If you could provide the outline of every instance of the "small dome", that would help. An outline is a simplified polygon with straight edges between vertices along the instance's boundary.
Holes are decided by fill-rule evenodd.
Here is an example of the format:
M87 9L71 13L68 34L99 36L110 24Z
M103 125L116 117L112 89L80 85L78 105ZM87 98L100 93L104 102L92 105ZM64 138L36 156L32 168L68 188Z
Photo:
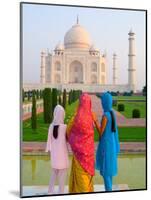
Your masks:
M100 50L98 49L93 45L91 46L89 51L91 52L95 52Z
M77 24L71 27L73 28L69 29L65 35L64 40L64 44L65 48L84 48L89 49L90 47L91 41L90 43L90 38L89 34L85 29L85 28L80 25L79 25L78 21Z
M56 51L64 50L64 46L63 45L59 43L60 44L56 45L55 50Z

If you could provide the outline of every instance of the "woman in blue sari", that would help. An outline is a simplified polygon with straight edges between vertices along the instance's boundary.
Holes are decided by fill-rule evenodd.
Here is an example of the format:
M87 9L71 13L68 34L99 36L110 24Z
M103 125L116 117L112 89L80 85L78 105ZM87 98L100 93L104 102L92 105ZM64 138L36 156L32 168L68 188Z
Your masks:
M104 112L101 123L101 133L97 150L96 155L96 169L100 171L100 175L102 175L104 180L105 190L108 191L112 191L112 177L117 175L118 169L117 162L118 154L120 150L120 148L118 136L118 132L115 115L112 109L112 97L110 93L106 92L101 97L102 105Z

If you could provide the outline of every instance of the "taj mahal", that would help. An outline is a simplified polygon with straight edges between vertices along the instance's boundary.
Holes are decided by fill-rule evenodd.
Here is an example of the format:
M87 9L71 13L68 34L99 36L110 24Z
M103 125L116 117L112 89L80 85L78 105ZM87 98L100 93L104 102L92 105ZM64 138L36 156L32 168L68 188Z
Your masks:
M112 84L107 84L107 60L106 53L102 54L93 44L90 36L86 29L79 23L78 16L76 22L67 32L64 37L64 44L59 43L55 46L53 52L51 53L48 51L41 51L40 77L40 84L23 84L24 89L25 91L35 89L42 89L46 87L55 88L62 90L65 89L68 91L71 89L79 89L85 92L92 92L117 91L122 92L129 91L133 90L135 93L136 89L136 65L135 42L135 34L131 29L128 35L129 46L128 55L128 65L127 69L128 83L124 85L118 83L118 79L117 72L118 68L117 63L117 55L113 52L113 67L112 65L113 73Z

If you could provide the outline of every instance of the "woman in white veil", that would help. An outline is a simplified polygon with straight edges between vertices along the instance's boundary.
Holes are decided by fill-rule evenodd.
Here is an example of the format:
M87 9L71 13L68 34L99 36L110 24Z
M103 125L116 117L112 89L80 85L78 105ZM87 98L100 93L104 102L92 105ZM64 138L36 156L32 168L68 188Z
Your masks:
M54 192L54 187L56 179L58 178L59 184L58 194L64 193L64 187L67 169L69 166L69 162L67 146L66 137L66 130L67 126L68 125L64 124L65 113L64 109L61 105L57 105L54 110L53 116L53 120L49 127L48 136L46 147L46 152L50 151L51 163L51 176L48 191L49 194L53 194Z

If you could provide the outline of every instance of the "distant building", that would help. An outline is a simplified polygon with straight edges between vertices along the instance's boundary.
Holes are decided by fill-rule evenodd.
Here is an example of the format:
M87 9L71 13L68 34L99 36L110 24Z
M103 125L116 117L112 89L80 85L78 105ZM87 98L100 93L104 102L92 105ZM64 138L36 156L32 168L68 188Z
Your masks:
M89 34L84 27L79 24L79 19L77 18L76 24L71 27L66 33L64 37L64 44L58 43L54 49L53 53L42 51L41 54L41 66L40 84L24 84L24 90L48 87L55 87L61 90L65 88L68 90L73 89L82 89L83 91L90 92L116 91L135 91L136 85L135 70L136 72L135 57L135 37L134 39L135 34L131 31L128 33L129 37L129 53L128 80L128 84L124 85L118 84L117 67L117 61L116 63L117 56L114 52L113 57L113 84L107 84L106 80L107 72L106 55L101 53L94 45L92 45L91 39Z

